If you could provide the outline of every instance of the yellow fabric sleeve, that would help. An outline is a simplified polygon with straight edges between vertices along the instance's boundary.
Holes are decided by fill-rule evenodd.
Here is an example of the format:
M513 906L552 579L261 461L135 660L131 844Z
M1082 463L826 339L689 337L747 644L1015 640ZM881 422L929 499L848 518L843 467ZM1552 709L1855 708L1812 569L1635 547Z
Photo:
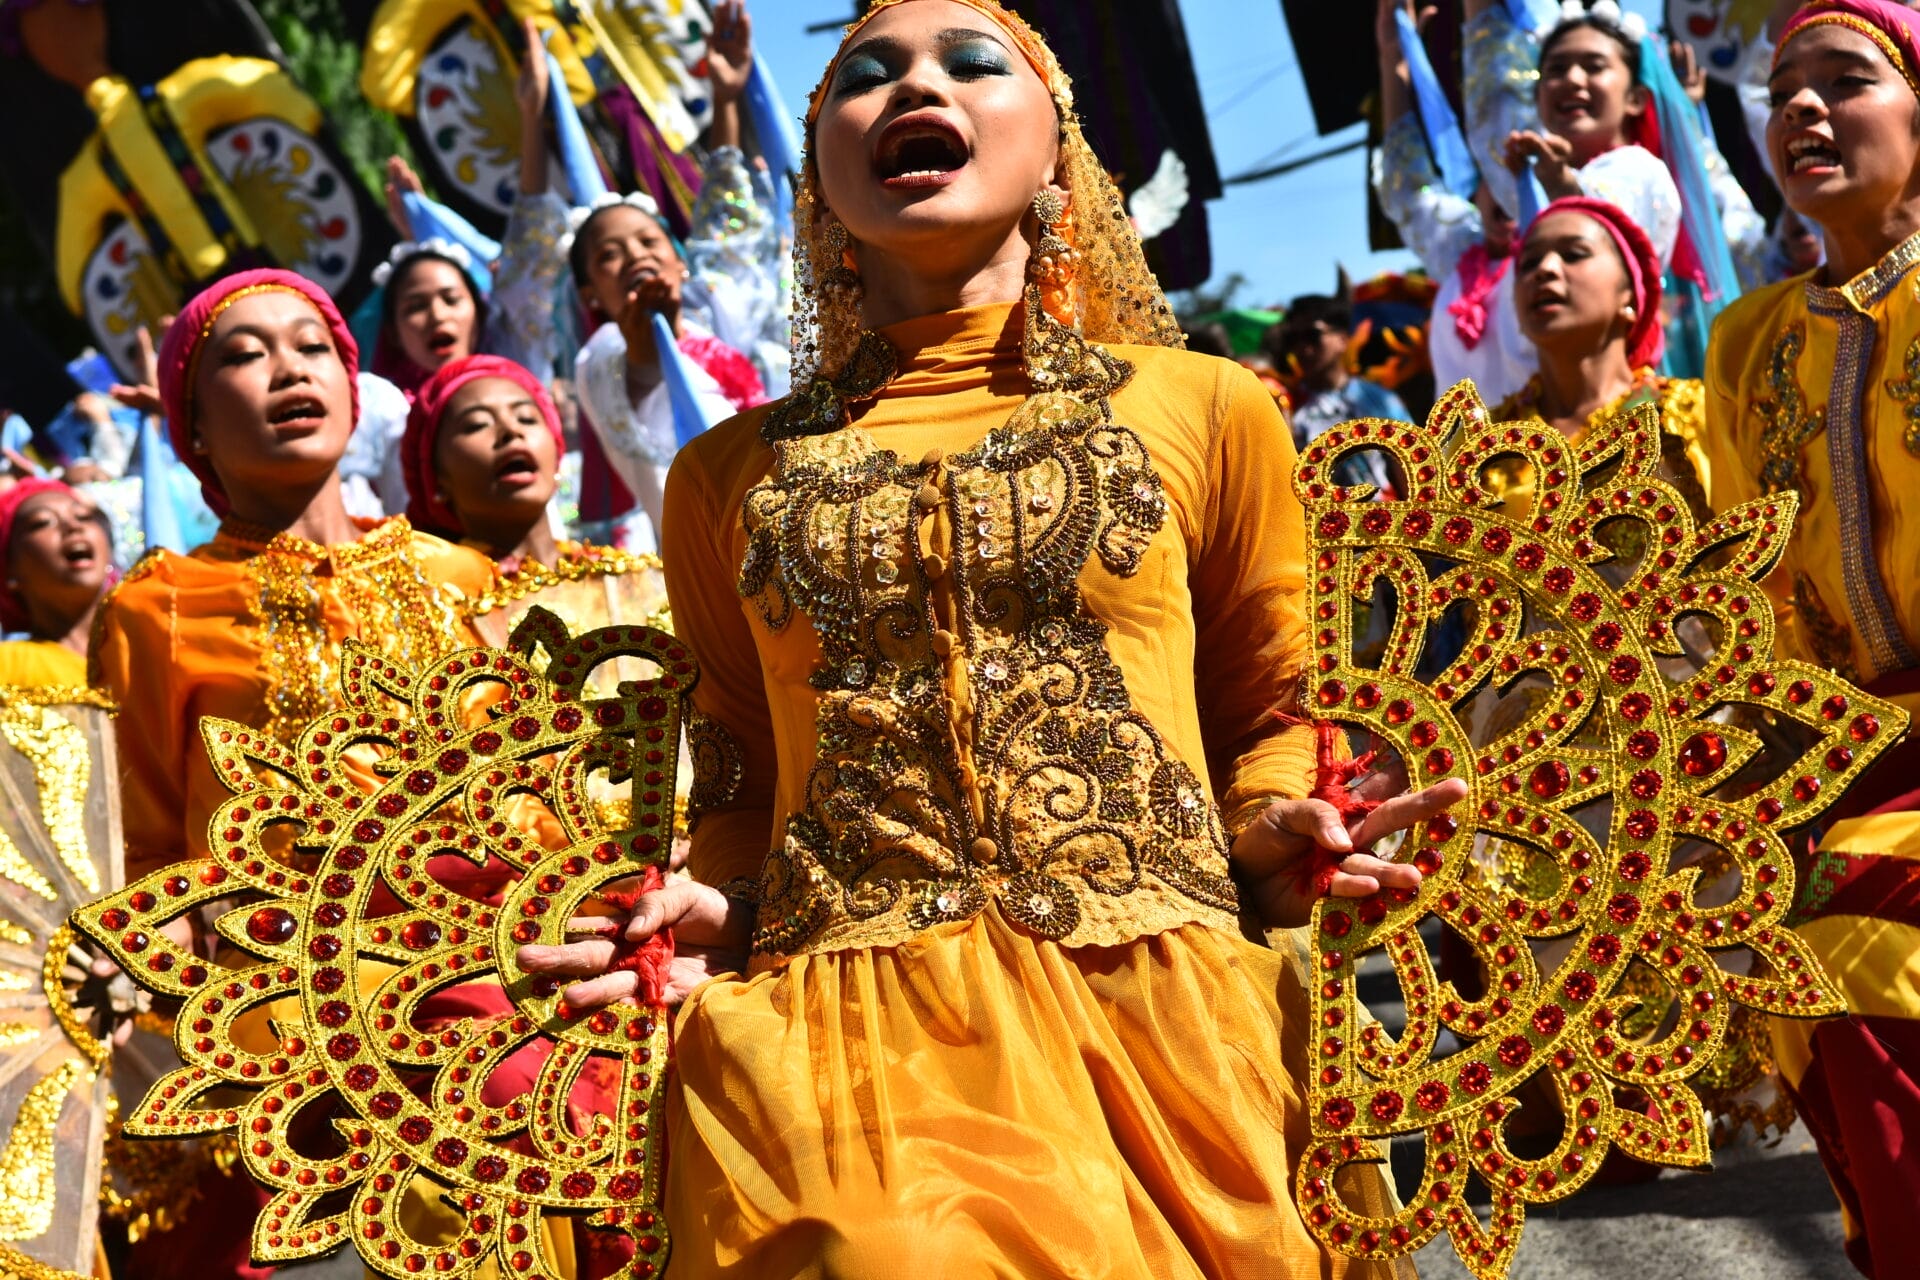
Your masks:
M675 634L688 645L701 671L692 699L695 708L727 731L739 752L740 780L729 800L703 809L692 838L689 868L696 879L716 887L741 878L758 881L772 839L777 750L759 652L735 584L735 569L726 563L721 552L729 543L719 504L693 449L688 449L675 462L666 481L662 549Z
M1305 515L1291 487L1296 454L1290 429L1272 399L1251 373L1229 367L1216 389L1212 416L1216 426L1210 468L1216 479L1192 570L1193 615L1196 628L1196 693L1209 772L1227 815L1261 796L1305 796L1315 763L1311 726L1284 724L1274 712L1297 715L1300 680L1308 660Z

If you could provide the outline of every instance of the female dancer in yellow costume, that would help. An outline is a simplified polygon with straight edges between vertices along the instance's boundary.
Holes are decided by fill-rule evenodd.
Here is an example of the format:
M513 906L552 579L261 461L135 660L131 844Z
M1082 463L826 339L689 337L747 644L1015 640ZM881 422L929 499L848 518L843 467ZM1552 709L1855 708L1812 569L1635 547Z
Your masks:
M1289 1188L1305 1140L1306 1000L1294 951L1257 942L1262 928L1303 924L1312 904L1295 882L1316 840L1344 856L1329 891L1348 897L1418 883L1418 872L1361 853L1377 835L1458 801L1459 783L1394 798L1351 831L1308 791L1314 735L1273 715L1292 708L1307 652L1303 513L1291 495L1289 431L1258 381L1229 362L1187 355L1114 190L1076 126L1069 84L1039 37L991 0L891 0L853 28L811 105L811 158L801 199L796 394L715 428L681 452L667 484L664 552L676 631L698 656L693 877L641 900L626 934L675 929L678 1057L667 1205L678 1277L948 1276L1201 1277L1385 1275L1390 1265L1332 1257L1307 1231ZM577 1006L630 995L635 975L606 969L614 944L595 939L522 951L523 964L587 977L567 989ZM1354 1204L1384 1207L1385 1185L1369 1170L1341 1189Z
M356 419L357 349L331 299L309 280L285 271L257 271L226 278L191 301L168 332L160 353L160 390L176 452L200 476L207 501L224 519L215 541L184 556L159 551L143 560L103 605L93 652L97 679L122 707L116 725L128 878L186 859L207 857L208 819L230 794L211 766L199 735L203 716L227 718L289 740L317 716L339 705L338 674L344 641L357 637L408 667L480 642L461 605L492 587L495 567L484 555L413 530L406 520L359 521L345 512L338 466ZM209 1178L205 1196L183 1227L200 1245L189 1251L167 1236L133 1261L142 1277L254 1275L247 1251L258 1200L240 1179ZM420 1202L407 1225L417 1239L434 1240L438 1207ZM549 1256L570 1268L572 1240L564 1235L548 1241ZM488 873L482 870L461 891L483 896ZM498 1012L461 1005L446 1016Z

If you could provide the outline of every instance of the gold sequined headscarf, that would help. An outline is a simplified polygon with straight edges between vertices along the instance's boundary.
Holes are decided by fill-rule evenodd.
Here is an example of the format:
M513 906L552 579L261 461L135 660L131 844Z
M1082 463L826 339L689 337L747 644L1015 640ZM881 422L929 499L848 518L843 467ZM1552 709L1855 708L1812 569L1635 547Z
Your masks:
M1091 342L1184 347L1184 338L1159 285L1149 269L1122 196L1085 139L1074 106L1072 83L1049 47L1027 23L992 0L952 0L976 11L1003 30L1050 90L1061 122L1059 184L1068 191L1073 205L1079 261L1075 293L1081 336ZM839 262L840 250L828 244L826 229L831 221L819 197L819 174L813 151L813 127L840 56L837 52L811 97L807 114L808 152L796 204L794 265L793 372L796 389L817 376L833 377L846 365L863 331L856 297L826 287L826 276ZM876 0L862 19L847 28L841 51L881 12L916 0Z

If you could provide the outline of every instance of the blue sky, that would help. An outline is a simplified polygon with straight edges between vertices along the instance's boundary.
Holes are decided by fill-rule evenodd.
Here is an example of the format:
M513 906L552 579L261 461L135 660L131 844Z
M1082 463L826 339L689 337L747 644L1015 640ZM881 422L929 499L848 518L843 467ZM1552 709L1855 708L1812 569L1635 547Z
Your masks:
M1238 300L1245 304L1265 304L1333 287L1336 263L1344 263L1357 278L1414 264L1406 253L1375 254L1367 249L1364 151L1356 151L1267 182L1231 188L1225 198L1210 205L1216 280L1238 270L1250 281ZM1227 176L1269 164L1280 147L1295 142L1297 155L1327 144L1315 136L1292 42L1277 0L1180 0L1221 169ZM793 110L798 112L837 46L837 33L805 36L807 25L847 18L855 10L853 0L759 0L753 6L758 40ZM1658 0L1628 0L1628 7L1657 20ZM1327 3L1371 5L1372 0L1323 0Z

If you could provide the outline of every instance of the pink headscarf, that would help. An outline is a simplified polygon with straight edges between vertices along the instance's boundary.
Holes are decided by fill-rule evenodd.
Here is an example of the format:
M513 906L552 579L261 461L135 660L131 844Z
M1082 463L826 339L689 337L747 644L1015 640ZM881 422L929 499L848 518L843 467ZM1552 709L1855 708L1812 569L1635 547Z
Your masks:
M14 523L21 508L29 499L50 492L73 494L73 490L61 481L29 476L0 493L0 626L10 632L24 630L30 621L24 600L7 584L10 579L5 570L9 562Z
M450 362L438 370L418 389L400 445L403 471L409 496L407 516L417 527L458 533L465 531L456 513L437 497L435 454L442 416L457 391L470 382L485 378L506 378L524 389L536 405L555 442L557 452L564 450L564 437L557 409L541 381L518 363L494 355L477 354Z
M181 310L163 339L158 356L159 389L174 453L202 483L203 498L216 515L225 516L231 504L207 457L192 450L192 383L201 350L219 316L238 298L261 292L276 291L296 293L310 302L327 326L348 376L353 420L358 423L358 346L334 302L317 284L295 273L278 269L257 269L226 276L200 292Z
M1842 25L1872 40L1915 93L1920 97L1920 13L1888 0L1813 0L1796 11L1785 27L1776 47L1775 65L1791 39L1797 34L1811 27L1825 25Z
M1625 212L1607 201L1586 197L1569 197L1552 201L1526 230L1520 241L1522 245L1544 218L1557 213L1578 213L1589 217L1609 233L1626 267L1634 294L1635 320L1627 338L1627 358L1634 369L1657 365L1664 351L1664 335L1659 314L1662 297L1660 256L1647 235Z

